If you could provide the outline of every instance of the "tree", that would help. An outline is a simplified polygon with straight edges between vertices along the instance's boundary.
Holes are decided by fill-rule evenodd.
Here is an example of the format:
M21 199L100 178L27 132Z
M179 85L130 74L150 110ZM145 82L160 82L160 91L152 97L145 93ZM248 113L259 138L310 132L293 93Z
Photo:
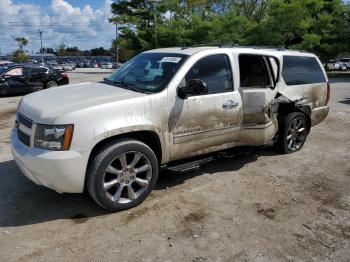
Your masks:
M119 0L112 4L112 12L114 17L109 21L120 24L120 32L119 39L113 43L115 49L117 42L120 49L126 51L127 56L131 56L148 49L154 48L154 32L157 31L159 47L178 46L200 44L233 43L244 45L265 45L284 46L289 48L304 49L315 53L325 59L350 51L350 5L344 3L340 0L192 0L163 0L156 9L157 28L154 23L154 11L149 0Z
M42 48L41 50L40 48L40 53L55 53L54 49L52 48Z
M118 48L118 58L119 62L124 62L131 58L134 54L134 51L128 48L129 44L128 44L126 39L124 38L119 38L118 40L114 40L112 44L112 46L109 53L112 55L115 60L116 60L117 50Z
M65 42L61 42L56 48L56 52L60 54L64 53L66 49L65 50L66 47L64 43Z
M25 54L22 50L18 49L13 53L13 57L12 60L17 63L25 62L29 59L28 55Z
M24 37L16 37L15 40L16 41L18 45L20 50L23 51L23 47L27 45L28 43L28 39Z
M98 47L100 48L96 48L90 49L90 55L95 56L103 56L110 55L109 51L103 48L104 47Z
M67 47L65 50L65 52L78 52L81 50L77 49L79 48L75 46L73 47Z

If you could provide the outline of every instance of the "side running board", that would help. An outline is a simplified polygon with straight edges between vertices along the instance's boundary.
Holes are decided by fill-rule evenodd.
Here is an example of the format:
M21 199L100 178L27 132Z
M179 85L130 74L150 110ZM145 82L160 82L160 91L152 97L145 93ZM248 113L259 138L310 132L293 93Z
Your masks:
M164 167L164 171L165 170L176 173L182 173L191 171L199 169L201 165L208 163L215 160L216 158L212 156L205 158L188 162L175 164L171 164L167 166Z

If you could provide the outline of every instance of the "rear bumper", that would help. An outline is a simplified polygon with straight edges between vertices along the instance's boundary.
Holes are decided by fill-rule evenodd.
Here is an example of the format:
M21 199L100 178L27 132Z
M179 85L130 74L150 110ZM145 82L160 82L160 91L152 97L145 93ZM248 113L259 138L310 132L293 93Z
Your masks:
M74 151L51 151L38 148L33 148L25 146L18 138L17 129L13 129L11 136L11 148L14 159L18 166L25 176L35 183L49 188L61 193L63 192L70 193L79 193L83 192L84 188L85 175L87 160L81 153Z
M58 85L65 85L69 84L69 78L63 78L58 81Z
M312 110L311 115L311 126L314 126L320 123L328 116L329 110L329 106L325 106L321 107L318 107Z

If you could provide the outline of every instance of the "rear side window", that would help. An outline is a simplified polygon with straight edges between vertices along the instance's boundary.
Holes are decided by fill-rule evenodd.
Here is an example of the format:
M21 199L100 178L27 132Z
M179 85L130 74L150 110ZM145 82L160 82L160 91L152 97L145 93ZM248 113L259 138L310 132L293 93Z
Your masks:
M283 62L282 75L286 84L289 85L297 85L306 84L319 83L326 82L326 80L322 70L318 62L314 57L292 56L283 56Z

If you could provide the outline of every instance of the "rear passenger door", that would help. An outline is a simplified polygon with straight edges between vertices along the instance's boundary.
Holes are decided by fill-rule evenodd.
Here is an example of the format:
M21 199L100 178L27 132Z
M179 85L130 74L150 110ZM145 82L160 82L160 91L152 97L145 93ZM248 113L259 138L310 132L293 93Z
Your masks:
M241 93L243 109L242 114L242 125L247 125L252 126L270 123L269 112L269 106L271 101L275 96L275 92L274 88L276 83L275 82L278 77L279 71L279 64L277 59L270 56L246 54L240 54L238 58L240 74L240 93Z
M38 68L25 67L24 70L24 74L26 79L27 85L27 87L29 91L33 91L42 89L43 85L42 79L41 70L38 66Z

